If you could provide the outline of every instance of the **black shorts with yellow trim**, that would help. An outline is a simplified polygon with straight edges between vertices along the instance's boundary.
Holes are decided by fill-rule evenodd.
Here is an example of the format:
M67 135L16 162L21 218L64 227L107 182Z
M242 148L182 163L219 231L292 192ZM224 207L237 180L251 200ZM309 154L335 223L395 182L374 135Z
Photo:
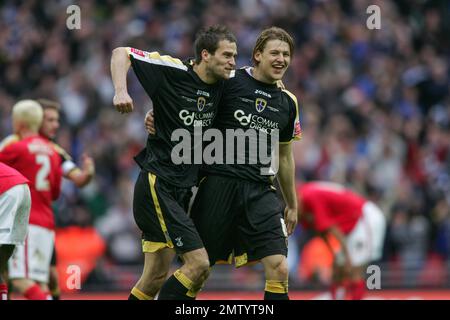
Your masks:
M193 222L187 213L190 200L192 196L191 188L181 188L173 185L151 173L141 171L135 185L133 204L133 212L135 220L142 233L142 242L143 252L155 252L164 248L174 248L177 254L182 254L196 249L203 248L203 244L195 227Z
M234 257L234 264L238 267L260 260L265 257L279 254L287 256L287 234L283 216L283 209L275 189L272 185L220 176L210 175L201 180L191 211L191 216L208 253L211 265L223 263L232 263Z

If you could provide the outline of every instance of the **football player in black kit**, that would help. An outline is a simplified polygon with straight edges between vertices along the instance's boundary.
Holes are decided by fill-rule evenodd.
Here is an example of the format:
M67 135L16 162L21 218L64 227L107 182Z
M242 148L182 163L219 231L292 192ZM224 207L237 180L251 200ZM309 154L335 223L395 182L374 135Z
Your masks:
M233 34L224 26L214 26L199 33L195 42L195 63L187 64L169 56L162 56L157 52L147 52L132 48L119 47L113 50L111 61L111 70L115 93L113 102L118 112L127 113L133 110L132 100L127 91L126 76L131 65L139 81L153 102L155 118L156 135L148 135L146 148L134 158L142 170L134 189L133 211L136 222L142 233L142 244L145 257L144 269L141 277L132 290L129 299L149 300L154 298L160 288L159 299L194 299L209 270L208 255L191 219L187 215L188 204L191 197L191 187L197 183L199 165L185 164L175 165L171 158L171 152L176 143L170 139L174 130L183 129L193 135L195 126L210 126L217 111L218 104L223 92L224 80L229 78L231 71L235 68L236 40ZM175 253L181 256L183 264L166 282L166 276Z
M207 250L211 265L218 263L231 263L233 259L237 267L261 261L264 267L266 281L264 299L288 299L287 237L293 232L297 223L297 202L295 192L295 168L291 141L300 139L301 134L297 99L292 93L277 86L289 65L293 51L293 41L289 34L281 28L272 27L263 31L257 39L253 52L254 67L243 68L236 71L226 83L224 92L213 127L219 130L226 142L223 150L224 159L203 166L201 173L202 177L191 212L191 216ZM276 172L286 206L284 212L277 196L273 182ZM146 127L150 134L155 132L152 114L148 113L146 117ZM262 161L259 150L265 145L270 161ZM246 143L236 146L236 141L244 138ZM230 157L230 145L233 152Z
M292 141L300 139L301 133L297 99L293 94L277 86L277 81L281 80L290 63L294 45L291 36L281 28L273 27L263 30L257 40L253 52L253 67L239 69L226 83L223 97L213 126L222 132L228 146L236 143L235 137L227 135L227 130L244 133L248 137L244 150L235 148L234 161L227 159L221 164L216 163L202 167L202 179L191 212L191 216L207 250L211 265L222 262L232 263L233 256L236 267L260 261L264 267L266 281L264 299L288 299L287 237L293 232L297 222L297 203L295 189L295 165L292 152ZM283 214L282 206L277 197L273 181L278 168L277 176L286 206ZM253 154L267 143L267 154L271 155L270 160L271 167L260 158L260 153ZM277 132L278 140L271 144L271 138ZM266 135L266 139L261 139L262 135Z

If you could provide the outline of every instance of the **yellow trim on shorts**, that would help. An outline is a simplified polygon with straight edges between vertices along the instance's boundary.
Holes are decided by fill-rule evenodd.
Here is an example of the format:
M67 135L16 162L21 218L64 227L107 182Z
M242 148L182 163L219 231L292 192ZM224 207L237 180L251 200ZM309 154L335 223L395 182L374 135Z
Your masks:
M245 253L239 256L235 256L235 267L238 268L244 266L251 266L256 264L261 260L254 260L250 261L249 262L247 253Z
M283 294L288 293L288 281L267 280L266 280L265 285L265 291L273 293Z
M133 287L132 291L131 289L131 294L140 300L153 300L153 297L146 294L137 288L135 287Z
M236 267L239 267L244 265L248 263L248 258L247 253L243 253L245 254L239 256L235 256L235 263Z
M149 172L148 176L150 187L150 189L155 208L160 225L165 237L167 245L169 248L173 248L174 246L170 237L168 233L167 227L165 222L156 192L155 186L156 182L156 176Z
M168 243L162 242L154 242L142 239L142 252L145 253L151 253L156 252L164 248L171 248Z

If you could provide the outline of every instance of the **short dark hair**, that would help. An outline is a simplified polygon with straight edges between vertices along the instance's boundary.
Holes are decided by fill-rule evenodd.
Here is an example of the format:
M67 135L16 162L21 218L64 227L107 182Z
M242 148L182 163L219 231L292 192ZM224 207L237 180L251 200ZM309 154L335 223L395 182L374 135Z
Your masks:
M210 54L214 54L218 47L221 40L227 40L233 43L237 42L234 35L226 26L222 25L215 25L208 28L197 33L196 39L194 44L195 54L195 61L197 64L201 62L201 53L203 49L207 50Z
M52 109L57 111L59 112L61 108L61 107L60 103L57 102L52 100L41 98L40 98L36 100L41 106L44 110L48 109Z
M268 41L273 40L280 40L288 43L290 50L290 54L292 55L294 51L294 43L293 39L284 29L277 27L269 27L271 28L264 29L258 37L255 44L252 55L252 60L255 66L259 63L254 59L255 55L258 51L260 52L264 51L265 46Z

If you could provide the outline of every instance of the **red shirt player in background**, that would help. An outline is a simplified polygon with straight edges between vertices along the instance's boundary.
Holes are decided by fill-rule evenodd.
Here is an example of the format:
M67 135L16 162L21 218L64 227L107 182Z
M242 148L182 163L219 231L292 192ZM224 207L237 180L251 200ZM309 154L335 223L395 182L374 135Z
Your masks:
M39 136L38 131L42 123L43 115L42 107L34 100L22 100L14 105L12 115L15 136L5 139L0 146L0 160L14 168L25 176L30 182L30 187L32 203L30 215L28 235L23 246L18 246L9 262L9 277L13 286L28 299L46 299L51 297L47 294L48 288L49 267L54 241L54 219L51 204L59 195L62 175L61 164L61 158L51 143L46 139Z
M43 109L44 113L42 125L39 130L39 134L44 138L50 140L61 157L62 163L62 167L63 177L71 181L79 188L81 188L88 184L92 179L95 173L95 165L93 159L84 153L81 158L82 163L80 168L74 163L71 156L61 147L54 142L55 137L60 125L59 118L60 105L58 102L46 99L38 99L37 101ZM60 295L59 278L56 266L56 251L54 248L53 250L50 267L49 280L49 287L53 300L59 300Z
M353 300L359 300L363 298L366 289L365 278L365 271L368 264L381 258L382 254L386 224L384 215L376 205L350 190L338 184L327 182L310 182L298 186L297 191L299 214L299 221L304 228L314 230L322 236L334 255L333 272L333 282L331 288L332 299L342 298L337 295L341 286L345 289L347 297ZM335 253L327 241L329 233L339 241L341 250Z
M31 197L28 185L28 181L24 176L14 169L0 162L0 300L8 300L8 294L6 281L3 277L6 273L8 260L11 256L14 250L16 245L23 245L28 229L29 217L31 205Z

